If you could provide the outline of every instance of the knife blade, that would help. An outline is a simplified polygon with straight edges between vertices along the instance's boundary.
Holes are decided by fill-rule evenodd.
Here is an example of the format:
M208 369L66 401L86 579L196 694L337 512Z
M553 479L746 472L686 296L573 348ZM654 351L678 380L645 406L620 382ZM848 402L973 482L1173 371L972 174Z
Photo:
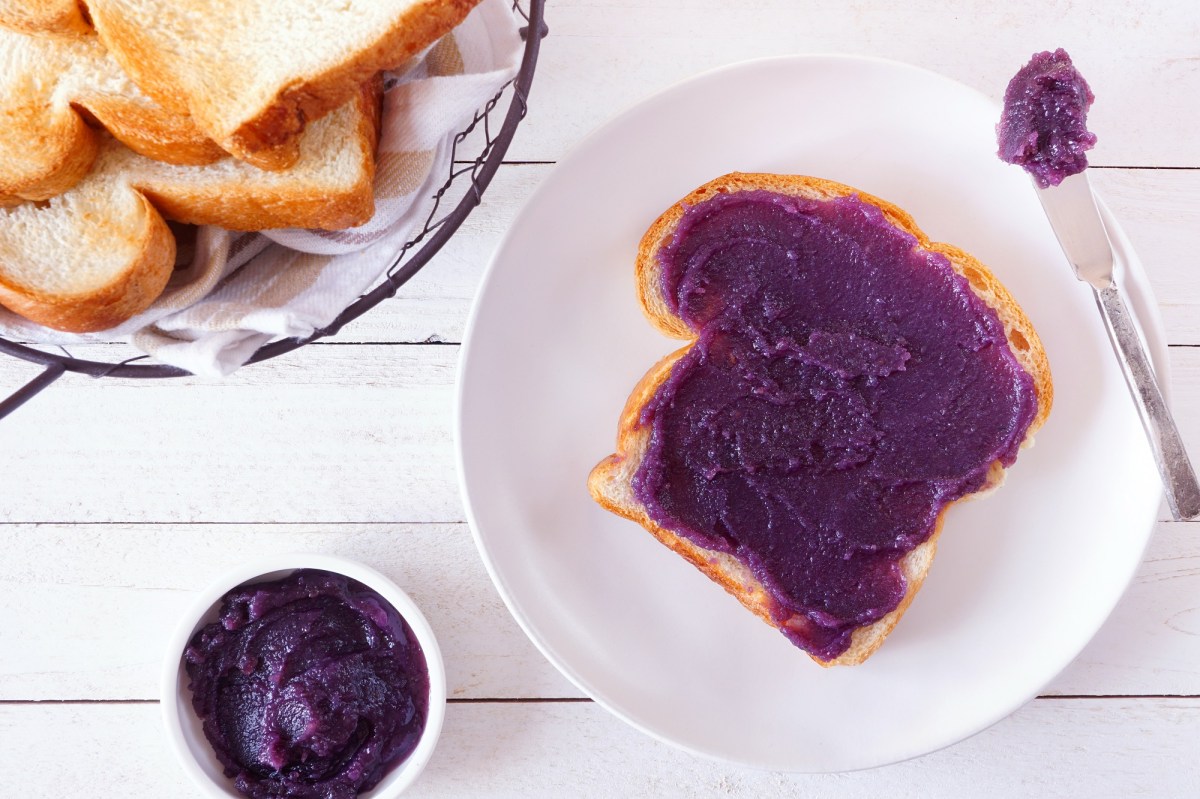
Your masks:
M1162 479L1168 504L1176 521L1200 518L1200 486L1176 425L1156 380L1152 367L1123 296L1113 276L1114 254L1085 171L1065 178L1058 187L1037 188L1038 196L1063 251L1079 279L1091 287L1115 353L1140 416Z

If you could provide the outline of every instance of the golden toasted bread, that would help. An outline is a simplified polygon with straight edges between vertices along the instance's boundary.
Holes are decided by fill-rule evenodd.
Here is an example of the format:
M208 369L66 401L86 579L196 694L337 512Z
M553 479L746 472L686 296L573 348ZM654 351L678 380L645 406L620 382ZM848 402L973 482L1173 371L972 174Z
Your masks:
M83 9L77 0L0 0L0 27L24 33L42 33L49 32L70 35L85 35L92 31Z
M401 64L459 24L479 0L192 0L184 4L167 0L87 0L91 20L105 44L136 83L165 108L193 117L202 131L235 156L266 169L283 169L296 162L300 137L307 125L348 101L363 83L379 72Z
M111 328L145 309L162 291L174 265L175 241L163 219L249 230L288 227L339 229L361 224L373 214L374 150L378 133L380 86L374 81L346 105L314 124L301 140L300 159L289 170L269 172L228 157L206 166L181 166L161 163L137 154L105 135L100 136L95 168L73 188L42 203L28 202L0 210L0 305L48 327L76 333Z
M221 149L195 127L190 117L165 110L138 89L106 51L93 32L76 35L24 34L0 27L0 205L10 205L22 199L45 200L70 188L88 172L97 153L97 132L89 122L98 122L127 146L148 157L172 163L193 165L211 163L224 155Z

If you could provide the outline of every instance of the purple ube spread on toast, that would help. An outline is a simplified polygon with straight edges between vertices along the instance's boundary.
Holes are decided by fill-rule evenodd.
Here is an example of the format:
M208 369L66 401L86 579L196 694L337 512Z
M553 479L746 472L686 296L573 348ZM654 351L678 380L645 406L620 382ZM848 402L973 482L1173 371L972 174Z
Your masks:
M1088 166L1086 152L1095 145L1097 138L1086 127L1087 113L1095 97L1065 50L1060 48L1054 52L1039 52L1012 78L1005 92L1003 113L997 129L999 144L998 156L1004 161L1022 166L1042 188L1059 185L1064 178L1081 172Z
M773 619L795 644L824 661L847 650L853 630L879 620L897 607L907 591L898 561L933 534L939 513L947 504L981 488L994 461L1010 466L1038 409L1035 385L1008 347L1001 321L941 254L915 249L916 238L890 224L878 208L852 196L822 202L754 190L717 196L687 209L673 239L660 255L665 302L700 336L643 410L642 423L651 427L650 446L633 480L634 493L656 523L706 548L736 555L768 589Z
M425 659L413 633L391 605L371 589L341 575L306 569L279 581L254 584L235 589L223 598L219 620L197 631L184 655L196 714L202 718L204 734L239 791L249 797L308 797L324 799L352 799L377 784L389 770L411 755L423 731L428 710L429 680Z

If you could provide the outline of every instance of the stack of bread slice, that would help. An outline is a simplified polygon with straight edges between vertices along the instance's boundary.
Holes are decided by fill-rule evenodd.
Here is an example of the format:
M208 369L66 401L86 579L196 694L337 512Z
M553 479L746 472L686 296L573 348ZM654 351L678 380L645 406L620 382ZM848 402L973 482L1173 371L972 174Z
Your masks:
M58 331L87 332L111 328L147 308L162 292L175 264L175 239L165 220L249 230L296 227L338 229L364 224L374 212L372 186L380 107L380 72L400 65L461 21L478 0L198 0L183 4L162 0L0 0L0 305Z

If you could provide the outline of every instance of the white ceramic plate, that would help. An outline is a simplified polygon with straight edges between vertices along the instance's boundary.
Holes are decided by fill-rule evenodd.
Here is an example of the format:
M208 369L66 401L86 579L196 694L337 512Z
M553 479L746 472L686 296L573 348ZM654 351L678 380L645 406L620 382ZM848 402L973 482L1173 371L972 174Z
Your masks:
M595 133L559 164L526 205L495 255L469 324L461 366L457 428L461 477L476 541L503 598L528 635L563 673L604 706L635 727L693 752L773 770L828 771L871 767L930 752L984 729L1032 697L1084 647L1116 604L1141 558L1159 506L1160 490L1149 450L1087 288L1073 278L1024 173L997 160L993 128L1000 110L988 98L944 77L904 65L861 58L799 57L747 62L698 77L645 101ZM632 265L640 236L659 213L699 184L732 170L809 174L847 183L907 208L931 238L956 244L982 259L1011 290L1043 337L1055 379L1052 417L992 498L951 509L932 572L912 607L880 651L860 667L824 670L636 525L605 512L591 501L584 485L590 467L612 451L618 414L635 382L660 357L679 345L653 332L636 303ZM1161 328L1129 244L1117 235L1129 269L1127 281L1161 372L1166 373Z

